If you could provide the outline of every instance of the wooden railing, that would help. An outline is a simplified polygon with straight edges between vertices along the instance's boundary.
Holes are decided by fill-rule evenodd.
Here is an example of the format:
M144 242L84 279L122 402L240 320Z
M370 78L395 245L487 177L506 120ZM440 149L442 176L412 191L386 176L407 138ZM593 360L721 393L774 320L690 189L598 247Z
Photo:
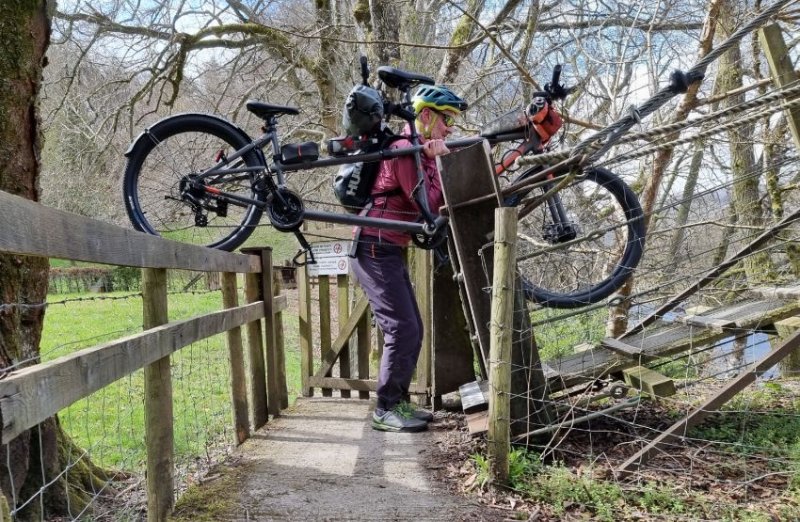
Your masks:
M0 413L3 445L80 399L141 368L145 370L145 423L147 464L148 520L164 520L173 506L174 447L170 354L201 339L227 332L231 371L231 395L236 437L239 444L249 437L251 424L255 429L266 423L269 414L277 415L288 402L283 362L283 335L280 331L281 315L287 304L285 296L275 295L270 248L248 251L248 255L229 253L170 241L46 207L0 191L0 253L47 257L143 268L142 280L144 332L84 349L49 362L32 365L6 373L0 381ZM206 272L222 272L223 310L181 321L168 322L166 269L179 269ZM237 273L245 274L245 305L238 304ZM247 326L249 364L245 365L241 328ZM261 334L261 319L265 324L266 340ZM252 405L252 419L250 413L248 395Z

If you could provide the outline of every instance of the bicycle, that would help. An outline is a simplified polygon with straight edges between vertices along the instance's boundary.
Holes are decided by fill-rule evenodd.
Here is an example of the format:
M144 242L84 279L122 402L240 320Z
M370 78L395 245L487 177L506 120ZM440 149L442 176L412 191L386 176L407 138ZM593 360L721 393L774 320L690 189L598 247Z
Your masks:
M294 232L305 252L311 249L299 229L304 220L356 226L370 226L409 232L416 246L435 249L445 239L447 218L433 214L427 207L423 183L414 195L422 212L422 222L410 222L306 209L302 197L287 188L285 173L413 154L419 171L421 148L415 125L410 92L415 86L435 83L430 77L389 67L379 67L378 76L385 85L400 91L403 101L397 104L386 102L387 119L391 114L411 123L411 148L315 157L313 148L304 152L312 156L304 160L302 148L292 144L281 147L277 127L279 117L300 114L297 108L249 100L245 107L264 122L263 134L254 140L238 126L218 116L191 112L163 118L141 133L128 148L123 190L127 213L136 230L231 251L247 240L266 210L271 225L282 232ZM520 214L518 258L528 299L546 307L573 308L600 302L623 285L642 257L645 237L643 214L637 196L617 175L603 168L587 168L576 174L570 164L531 167L513 178L506 190L505 205L525 208ZM472 145L485 139L493 146L508 142L520 143L504 153L494 172L498 175L507 174L517 157L544 152L544 143L530 122L537 103L548 103L565 98L570 91L559 83L561 69L557 66L546 89L523 111L510 112L487 125L478 137L446 142L451 149ZM268 162L263 150L268 144L273 154ZM362 58L362 75L366 84L366 62Z

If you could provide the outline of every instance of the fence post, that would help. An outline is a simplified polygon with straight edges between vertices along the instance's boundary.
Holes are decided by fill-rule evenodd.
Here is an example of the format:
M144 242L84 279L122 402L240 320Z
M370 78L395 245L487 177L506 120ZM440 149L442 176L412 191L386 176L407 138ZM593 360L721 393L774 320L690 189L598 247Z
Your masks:
M236 327L227 331L227 340L231 369L231 393L234 417L234 426L238 444L243 443L250 435L248 413L248 407L241 327ZM222 275L222 295L224 308L234 308L238 306L237 274L225 271Z
M250 366L250 387L252 402L253 426L258 429L267 423L269 411L267 401L266 376L266 368L264 354L264 342L262 332L262 324L260 320L247 323L248 351ZM245 295L247 303L253 303L263 299L259 278L263 277L263 273L248 273L245 277Z
M421 350L416 369L416 381L418 385L429 389L431 378L432 344L433 333L432 294L433 260L433 255L430 250L414 249L415 260L414 267L414 274L415 294L423 322L423 337Z
M319 314L320 328L320 342L321 360L326 360L326 355L331 349L332 342L331 319L330 277L327 275L319 275L318 280ZM332 388L322 388L322 397L332 397ZM333 376L330 370L324 375L327 377Z
M503 484L507 483L509 478L510 415L511 351L513 328L515 268L516 262L516 240L517 212L515 208L502 207L495 210L494 270L493 279L490 330L490 387L487 447L491 473L494 481Z
M274 331L274 339L275 343L274 347L276 371L276 376L280 408L284 409L288 408L288 395L286 375L285 350L283 323L283 316L281 311L275 311L271 304L273 322L271 326ZM280 274L272 269L272 265L270 261L269 270L265 277L269 277L272 282L272 293L273 299L280 295L282 284Z
M357 326L357 357L358 379L364 380L369 379L370 353L371 347L371 324L369 310L362 317ZM370 395L369 391L364 390L359 392L359 399L369 399ZM363 290L357 286L356 295L357 297L356 301L364 295Z
M310 284L306 265L297 268L296 277L298 288L298 311L300 335L301 381L301 395L305 397L309 397L313 396L313 388L309 387L309 377L313 375L313 344L310 305Z
M145 437L147 452L146 462L147 492L147 521L164 521L174 506L173 490L174 446L173 407L170 362L170 357L166 356L144 368L145 410ZM166 269L143 269L142 289L143 299L143 326L145 330L168 323L167 292L167 280Z
M338 322L340 329L346 324L350 313L350 303L349 280L347 275L339 274L337 280ZM351 378L350 360L350 356L352 344L352 338L347 341L347 345L340 351L339 360L339 376L342 378ZM350 398L351 394L350 390L341 389L340 392L342 398Z

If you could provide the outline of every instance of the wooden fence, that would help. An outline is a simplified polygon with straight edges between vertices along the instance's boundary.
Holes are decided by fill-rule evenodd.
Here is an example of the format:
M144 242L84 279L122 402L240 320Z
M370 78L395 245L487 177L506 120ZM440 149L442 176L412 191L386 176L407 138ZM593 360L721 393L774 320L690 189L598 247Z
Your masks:
M226 332L231 366L231 390L235 433L239 444L249 437L251 427L258 428L288 404L284 367L281 313L287 306L286 296L277 295L272 269L271 249L248 250L246 255L229 253L170 241L46 207L0 191L0 253L48 257L139 268L143 269L143 332L82 350L46 363L32 365L5 374L0 381L0 410L2 443L7 444L17 436L77 401L143 367L145 375L145 422L147 461L148 520L165 520L174 505L173 491L174 445L170 354L199 340ZM221 273L224 310L181 321L168 322L166 269L176 269ZM246 304L238 304L237 274L244 274ZM242 326L247 328L249 365L245 365Z

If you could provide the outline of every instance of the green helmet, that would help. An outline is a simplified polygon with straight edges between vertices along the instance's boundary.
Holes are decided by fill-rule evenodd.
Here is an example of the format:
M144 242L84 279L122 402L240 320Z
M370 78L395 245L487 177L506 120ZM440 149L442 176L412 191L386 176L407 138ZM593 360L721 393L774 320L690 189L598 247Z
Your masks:
M437 85L422 85L416 92L412 99L413 107L418 115L424 107L429 107L439 111L446 110L454 111L460 113L468 108L467 102L455 94L446 87Z

